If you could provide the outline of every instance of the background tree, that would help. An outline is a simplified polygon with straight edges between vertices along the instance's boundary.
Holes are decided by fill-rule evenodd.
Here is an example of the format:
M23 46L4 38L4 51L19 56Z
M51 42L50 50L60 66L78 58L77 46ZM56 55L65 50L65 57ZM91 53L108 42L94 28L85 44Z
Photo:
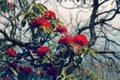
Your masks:
M119 0L71 0L73 1L67 0L58 0L60 6L66 9L67 9L71 10L70 17L70 22L67 23L72 23L68 25L75 26L77 26L77 28L75 27L75 33L81 34L79 33L84 33L88 34L89 38L89 42L88 46L94 48L97 54L100 54L99 57L96 58L88 56L90 57L86 59L83 64L85 68L86 65L84 63L88 64L89 63L88 69L92 70L91 69L91 68L97 73L102 72L98 75L100 75L102 80L107 79L105 78L109 79L110 78L112 80L113 78L116 79L117 74L119 77L119 63L118 63L120 58L119 57L119 25L116 24L118 24L117 21L114 21L114 18L119 17ZM73 12L74 18L72 15L71 17L72 11L75 11L76 9L76 15L74 14L75 12ZM72 5L68 6L64 4L68 2ZM108 75L113 75L113 74L115 75L111 77ZM87 16L85 15L89 16L87 18L83 18ZM91 62L86 62L86 60L88 60ZM119 18L116 19L119 20ZM102 67L104 66L105 68ZM96 69L97 71L94 70ZM98 67L99 65L99 69ZM100 67L101 65L101 69ZM73 22L74 21L76 22ZM75 23L77 24L74 24ZM105 67L106 66L108 67Z

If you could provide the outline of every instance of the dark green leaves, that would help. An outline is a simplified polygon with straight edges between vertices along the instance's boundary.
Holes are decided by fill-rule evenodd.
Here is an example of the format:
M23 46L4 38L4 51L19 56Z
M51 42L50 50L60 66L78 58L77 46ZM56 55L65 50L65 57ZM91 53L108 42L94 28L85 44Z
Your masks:
M0 0L0 12L9 12L10 10L7 3L9 2L6 0Z

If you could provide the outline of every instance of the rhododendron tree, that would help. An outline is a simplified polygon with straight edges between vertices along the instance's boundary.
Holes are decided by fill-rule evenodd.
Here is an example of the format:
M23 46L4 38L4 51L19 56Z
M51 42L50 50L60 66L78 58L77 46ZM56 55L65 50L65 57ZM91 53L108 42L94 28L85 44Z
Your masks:
M6 30L0 29L0 32L4 37L0 43L1 43L3 48L0 51L0 58L1 56L0 63L0 76L1 80L60 80L64 80L68 79L69 80L72 75L74 70L81 67L80 65L81 65L82 60L86 55L90 54L96 57L96 53L91 49L87 47L88 41L87 36L84 34L70 34L65 24L58 18L56 13L54 11L50 10L42 4L41 3L37 3L34 1L30 3L26 1L26 4L25 2L21 3L20 0L16 0L17 4L14 4L7 1L4 4L8 7L9 11L7 12L11 14L5 14L4 18L8 20L8 22L6 26L4 26L4 28ZM20 13L18 10L18 13L14 13L18 7L18 3L21 8ZM10 15L10 19L6 17ZM8 11L4 10L3 13ZM20 23L22 24L17 24Z

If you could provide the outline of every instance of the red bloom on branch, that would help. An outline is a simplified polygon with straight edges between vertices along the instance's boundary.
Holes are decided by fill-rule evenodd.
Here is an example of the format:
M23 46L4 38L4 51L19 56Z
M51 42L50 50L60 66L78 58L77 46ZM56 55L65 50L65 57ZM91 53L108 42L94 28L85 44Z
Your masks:
M1 80L12 80L10 76L6 76L8 77L1 78Z
M52 11L48 10L49 11L46 11L44 16L47 18L56 18L56 14Z
M0 79L3 80L7 80L5 76L4 78Z
M83 34L78 34L73 37L73 42L74 42L82 46L87 45L88 41L86 36Z
M71 36L65 35L67 36L65 36L61 38L60 38L58 42L61 44L71 44L73 41Z
M30 25L32 28L36 28L36 27L40 26L40 24L41 18L33 18L30 23Z
M21 71L25 74L31 74L33 72L31 67L27 66L22 67L21 65L19 68L20 72Z
M42 18L33 18L30 23L30 26L33 28L40 27L38 26L43 26L49 28L51 28L50 22L49 21Z
M65 26L59 25L56 29L56 31L62 33L66 34L67 32L67 28Z
M38 56L42 56L51 51L50 50L47 46L45 46L41 45L37 50L37 54Z
M5 49L5 53L9 54L11 56L16 57L17 54L16 53L15 49L11 48L10 48L6 50Z
M52 66L53 67L50 67L47 71L46 69L45 73L55 77L59 76L58 75L58 69L57 68Z
M45 27L50 28L51 28L50 22L48 20L42 19L41 18L40 24Z
M6 65L8 68L11 67L17 70L18 70L18 66L17 62L13 62L11 63Z

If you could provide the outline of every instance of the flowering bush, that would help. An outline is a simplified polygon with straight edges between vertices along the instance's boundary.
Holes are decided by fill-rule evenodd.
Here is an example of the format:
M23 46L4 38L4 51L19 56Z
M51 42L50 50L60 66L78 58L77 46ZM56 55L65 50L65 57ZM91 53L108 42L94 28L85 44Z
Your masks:
M69 75L73 73L69 70L72 69L79 67L79 63L80 65L83 57L89 53L93 54L93 51L87 47L88 42L87 37L83 34L77 34L73 35L73 36L69 34L66 26L64 26L64 25L57 16L54 11L49 10L43 5L39 3L32 3L30 6L29 4L26 10L23 10L23 14L21 15L23 18L21 21L21 25L24 27L20 27L20 30L24 30L23 31L25 35L27 32L30 34L30 37L25 37L27 38L25 42L21 42L25 40L14 40L13 38L17 37L18 36L12 37L11 35L10 40L9 37L8 35L7 38L11 41L12 45L11 43L12 46L6 46L2 51L0 55L1 59L1 63L0 61L1 67L0 66L1 74L0 72L1 78L0 76L1 80L54 80L69 79ZM11 8L13 7L12 4L9 4L10 9ZM17 49L19 46L20 51ZM25 30L22 29L24 28ZM6 33L5 36L7 35ZM27 40L28 38L28 42Z

